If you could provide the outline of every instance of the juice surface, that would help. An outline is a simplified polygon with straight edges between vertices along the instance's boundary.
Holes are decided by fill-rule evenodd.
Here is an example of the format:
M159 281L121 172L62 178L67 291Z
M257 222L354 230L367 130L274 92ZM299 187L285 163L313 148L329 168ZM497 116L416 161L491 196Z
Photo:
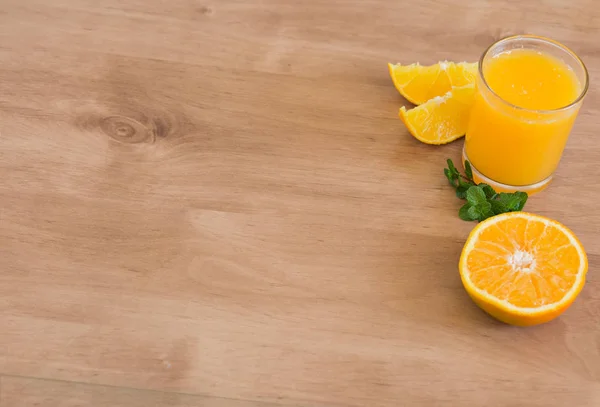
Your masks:
M563 108L575 101L581 92L582 86L574 72L562 61L551 55L533 50L517 49L500 53L484 63L483 74L489 86L501 99L519 108L514 108L500 100L490 92L480 80L466 136L465 147L468 158L477 170L493 180L507 185L520 186L529 185L545 180L553 173L559 162L579 106L552 113L535 112L531 110L551 110Z
M518 107L535 110L547 110L558 109L568 105L576 99L581 91L579 82L575 74L565 63L554 57L537 51L520 49L502 53L492 58L484 68L484 75L491 89L504 100Z

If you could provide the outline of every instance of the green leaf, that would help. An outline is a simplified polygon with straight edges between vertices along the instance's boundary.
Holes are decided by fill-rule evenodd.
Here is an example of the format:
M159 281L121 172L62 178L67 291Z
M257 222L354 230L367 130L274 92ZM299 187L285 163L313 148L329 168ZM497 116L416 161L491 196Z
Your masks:
M486 202L486 196L484 191L481 187L477 186L472 186L467 190L466 197L467 201L472 205L477 205L481 203Z
M466 198L466 194L469 188L473 186L473 184L471 184L465 181L461 178L459 178L458 181L458 187L456 187L456 196L461 199L465 199Z
M445 168L444 171L445 176L450 184L454 186L455 186L455 183L452 175L449 169L447 168Z
M451 160L448 160L448 168L444 168L444 173L449 182L453 187L457 187L457 181L460 180L460 174L456 169L453 164Z
M482 221L486 219L495 215L494 211L493 213L491 202L486 201L477 206L480 213L479 221Z
M477 206L470 206L467 210L467 214L470 219L473 220L477 220L480 218L481 214Z
M477 185L482 188L485 193L486 197L486 198L491 199L495 198L496 194L496 192L491 186L487 184L482 183Z
M476 220L476 218L472 218L470 214L469 215L469 210L472 206L468 203L465 203L459 210L459 218L466 221L472 221Z
M515 194L519 196L520 200L520 202L516 210L518 211L522 211L528 199L528 197L527 193L523 192L515 192Z
M511 193L506 193L502 192L498 194L498 200L509 210L518 203L518 197L516 197Z
M489 201L491 205L491 208L495 215L496 215L507 212L506 207L501 201L493 199Z
M465 167L465 173L467 177L469 180L473 180L472 168L469 161L467 160L466 159L464 163Z
M451 159L447 159L447 162L449 170L454 174L454 173L458 174L458 171L454 165L453 161Z
M460 199L465 199L468 201L459 209L459 217L464 220L471 221L475 220L482 221L490 217L503 213L517 211L521 211L524 207L528 198L527 194L523 192L507 193L497 193L491 186L484 183L476 184L472 178L472 174L473 170L469 162L465 161L464 166L466 175L464 177L457 169L451 159L447 160L448 167L444 169L444 175L455 190L456 196Z
M458 181L459 183L459 185L469 186L473 186L474 184L469 181L464 179L464 177L459 177Z
M471 218L475 220L482 221L494 215L490 202L484 201L477 205L471 205L467 210L467 215Z
M500 193L498 196L499 201L503 203L506 208L506 212L518 211L522 210L526 202L528 197L526 193L522 192L516 192L514 193Z
M465 199L466 198L466 194L471 185L469 184L463 183L465 184L459 185L456 189L456 196L461 199Z

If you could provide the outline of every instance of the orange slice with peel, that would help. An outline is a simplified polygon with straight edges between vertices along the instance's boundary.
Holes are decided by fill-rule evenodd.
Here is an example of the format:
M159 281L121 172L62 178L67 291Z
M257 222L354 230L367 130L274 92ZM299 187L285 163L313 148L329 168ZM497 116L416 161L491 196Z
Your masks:
M509 212L489 218L477 225L471 233L463 249L459 264L460 275L464 286L469 295L480 308L499 320L512 325L527 326L548 322L562 314L573 302L583 288L588 267L587 257L584 248L573 232L559 222L545 217L524 212Z
M475 91L474 85L466 85L466 86L454 88L442 96L438 96L417 107L408 110L404 107L400 108L399 115L411 134L416 138L421 141L428 144L445 144L464 136L468 123L469 114L473 103Z
M476 83L475 82L478 67L478 63L469 63L463 62L457 63L446 61L442 61L436 64L428 66L423 66L418 63L409 65L393 64L388 64L390 75L397 90L409 101L414 104L419 105L435 97L444 95L454 87L458 87Z

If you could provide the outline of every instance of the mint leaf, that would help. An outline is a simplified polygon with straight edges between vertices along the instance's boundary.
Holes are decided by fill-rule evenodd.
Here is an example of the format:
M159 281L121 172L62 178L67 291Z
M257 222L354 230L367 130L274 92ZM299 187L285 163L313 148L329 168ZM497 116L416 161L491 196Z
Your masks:
M449 169L445 168L444 171L444 173L446 177L451 185L455 186L454 178Z
M495 198L496 194L497 195L495 190L489 185L487 184L482 183L477 185L482 188L485 193L486 197L486 198L491 199Z
M469 210L471 207L470 203L465 203L459 210L459 218L466 221L473 221L477 219L470 216Z
M519 205L518 205L516 210L518 211L522 211L528 199L528 197L527 193L523 192L515 192L515 196L516 194L520 199Z
M466 194L469 188L473 186L473 185L465 181L461 178L459 178L458 181L458 185L456 188L456 193L457 197L461 199L465 199L466 198Z
M484 191L481 187L477 186L472 186L467 190L466 197L467 201L472 205L477 205L481 203L486 202L486 195Z
M489 201L491 205L491 208L495 215L496 215L507 212L505 204L498 200L494 199Z
M506 208L506 212L517 211L521 211L526 203L528 197L526 193L522 192L516 192L514 193L500 193L498 197L500 202L502 202Z
M447 159L448 169L449 167L450 172L458 174L459 173L455 166L454 165L452 160L451 159Z
M482 221L486 219L495 215L495 213L493 212L491 203L488 201L486 201L477 206L478 207L481 215L478 221Z
M467 209L467 213L469 217L473 220L479 220L480 216L481 216L481 212L480 212L478 207L476 206L471 206Z
M501 192L503 193L499 193L498 200L505 206L508 211L513 210L512 208L517 206L519 202L519 198L513 194L507 193Z
M465 161L464 166L466 175L462 175L454 165L451 159L447 160L448 167L444 169L444 175L455 190L456 196L460 199L466 199L467 203L462 206L459 211L459 217L464 220L473 221L473 220L482 221L490 217L503 213L523 210L528 198L527 194L523 192L507 193L498 193L489 185L484 183L476 184L472 178L472 168L469 162Z
M467 216L474 220L482 221L495 215L494 211L492 209L492 204L488 200L477 205L471 205L467 210Z
M453 187L457 187L458 183L460 180L460 174L456 168L455 169L454 165L451 160L448 160L448 168L444 168L444 173L449 182Z
M464 183L463 183L456 188L456 196L461 199L465 199L468 190L472 185Z
M467 160L466 159L464 163L465 167L465 172L466 176L469 180L473 181L472 167L471 166L469 161Z
M468 215L478 221L482 221L492 216L494 216L494 212L492 210L491 202L485 201L475 206L471 206L467 211Z

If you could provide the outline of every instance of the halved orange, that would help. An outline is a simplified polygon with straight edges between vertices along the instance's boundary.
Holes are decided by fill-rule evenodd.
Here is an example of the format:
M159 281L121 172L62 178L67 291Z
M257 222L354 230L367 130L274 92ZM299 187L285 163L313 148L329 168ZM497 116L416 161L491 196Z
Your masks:
M475 89L473 85L466 85L466 86L454 88L443 96L438 96L421 105L409 110L404 107L400 108L399 115L411 134L416 138L421 141L428 144L446 144L463 136L466 131L470 111L474 98Z
M421 104L435 97L444 95L454 87L458 87L476 83L475 82L478 67L478 63L469 63L463 62L457 63L446 61L442 61L436 64L428 66L422 66L418 63L408 65L394 64L388 63L390 75L397 90L410 102L417 105Z
M485 311L499 320L512 325L527 326L548 322L562 314L572 303L583 288L588 267L588 261L584 248L573 232L559 222L545 217L524 212L509 212L489 218L477 225L471 233L463 249L459 264L459 270L464 287L475 303Z

